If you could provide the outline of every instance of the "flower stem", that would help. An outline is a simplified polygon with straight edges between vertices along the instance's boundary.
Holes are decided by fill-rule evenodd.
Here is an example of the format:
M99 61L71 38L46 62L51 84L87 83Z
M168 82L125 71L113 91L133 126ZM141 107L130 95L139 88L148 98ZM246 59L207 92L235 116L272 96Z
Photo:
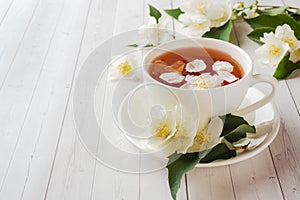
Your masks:
M279 8L283 6L277 6L263 5L259 5L256 7L261 8L266 8L264 9L269 8ZM287 10L294 13L297 12L295 11L299 9L299 8L288 6Z

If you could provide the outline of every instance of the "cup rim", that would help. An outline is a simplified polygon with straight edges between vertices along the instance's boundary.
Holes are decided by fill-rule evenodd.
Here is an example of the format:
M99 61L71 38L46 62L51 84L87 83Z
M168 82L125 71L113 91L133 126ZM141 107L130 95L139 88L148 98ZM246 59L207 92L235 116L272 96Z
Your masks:
M149 78L156 83L157 83L166 87L169 87L176 90L187 91L205 91L216 90L233 87L238 84L240 84L248 77L252 74L253 68L253 64L251 59L249 55L240 47L229 42L224 41L222 40L211 38L186 38L184 39L180 39L167 42L166 42L155 47L150 50L143 56L142 63L142 68L143 74ZM150 63L145 63L146 58L155 51L163 49L162 47L166 46L173 43L183 42L185 41L195 41L195 43L203 41L210 41L218 43L229 46L235 50L240 52L243 56L245 60L246 59L248 60L247 62L249 66L249 68L246 72L242 64L241 66L244 72L244 74L241 79L233 83L219 87L212 88L190 89L176 87L165 84L153 78L149 73L147 69L148 64ZM171 49L165 48L165 49L170 51L182 48L186 48L183 46L176 48L169 48Z

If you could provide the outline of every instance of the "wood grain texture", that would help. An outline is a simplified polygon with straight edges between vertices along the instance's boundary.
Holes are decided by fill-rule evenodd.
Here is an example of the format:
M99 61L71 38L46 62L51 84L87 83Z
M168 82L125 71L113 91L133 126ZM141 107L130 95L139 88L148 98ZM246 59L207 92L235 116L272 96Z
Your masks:
M282 190L283 196L286 199L298 199L299 197L299 147L299 134L295 131L299 129L299 113L296 108L299 92L295 92L295 88L299 86L299 76L294 75L294 77L285 81L280 81L276 96L275 96L274 100L279 109L279 114L281 117L281 128L275 140L270 146L271 154L274 164L280 186ZM239 35L240 35L239 40L242 48L254 58L255 58L254 50L260 47L245 36L251 31L250 27L242 23L236 23L236 28ZM270 68L261 64L255 59L253 60L255 67L255 73L260 73L272 75L275 69ZM283 5L281 1L278 1L274 4Z
M96 161L94 156L89 154L79 136L75 125L72 101L73 90L82 65L88 56L104 41L115 35L136 29L147 21L149 14L147 4L151 4L161 10L168 8L177 8L182 1L178 0L155 1L151 0L87 0L0 0L0 164L0 199L48 199L52 200L67 199L77 200L86 199L131 199L136 200L171 199L167 178L168 174L166 168L153 172L125 173ZM218 199L284 199L289 200L300 199L300 94L299 90L300 74L299 70L285 81L280 81L274 101L278 105L281 122L281 127L277 137L270 147L251 159L229 166L214 168L197 168L191 171L183 178L178 195L179 200ZM258 62L254 51L260 46L245 36L252 30L245 22L235 22L231 41L245 50L252 58L254 65L254 73L272 74L274 70ZM105 97L97 102L100 106L98 112L105 118L100 119L103 129L107 132L119 133L118 129L114 126L109 105L114 91L114 86L104 78L99 84L99 90L105 92ZM133 161L119 155L117 164L121 166L128 163L140 170L152 163L142 156ZM300 2L295 0L260 0L259 5L285 5L300 7ZM123 136L118 135L116 140L121 149L141 153ZM107 141L102 138L99 142L98 155L109 155L104 147ZM181 25L175 21L169 26L180 33ZM246 4L251 4L253 0L245 0Z
M1 118L6 119L0 121L6 124L1 125L5 130L5 127L10 126L10 131L5 134L2 134L0 154L1 154L1 194L5 194L5 189L4 185L12 159L16 151L16 148L21 137L23 128L25 124L25 120L29 113L30 108L33 106L33 97L37 88L37 84L41 76L43 70L45 58L47 54L53 37L54 31L56 28L57 21L61 11L62 4L54 5L51 6L46 0L37 10L28 30L13 62L10 70L2 86L0 95L2 103L0 109L2 112ZM5 114L9 112L11 117L8 118ZM20 195L20 193L15 193L16 195ZM47 11L43 10L47 7Z
M85 23L84 17L87 13L88 3L80 1L67 1L61 3L59 8L57 4L53 4L52 8L46 3L37 9L41 16L49 9L49 12L54 14L53 10L57 10L58 16L55 21L52 19L56 24L51 37L46 55L43 59L42 68L38 80L33 79L32 81L37 81L25 120L23 123L13 157L10 162L10 167L7 171L6 178L1 193L5 197L14 199L13 195L20 195L20 198L31 199L40 199L44 196L48 181L57 143L59 138L60 128L64 115L64 111L70 91L70 84L72 80L82 32L77 30L82 30ZM45 22L45 28L44 32L48 32L47 26L50 26ZM74 47L66 51L66 47ZM19 192L11 192L11 188ZM41 19L38 14L35 19ZM74 19L74 13L78 16Z
M210 199L215 200L219 199L230 200L235 198L235 194L233 188L234 190L231 180L231 174L230 169L227 165L223 167L207 168L196 168L187 174L188 186L188 194L190 200L205 199Z
M53 168L52 174L46 196L46 199L90 199L92 194L93 189L96 160L88 152L82 143L79 137L75 126L73 108L72 103L70 103L67 109L67 114L64 121L60 140L57 151L55 162ZM81 66L90 53L102 42L112 34L114 20L114 15L107 19L103 15L112 11L109 8L116 6L108 1L103 0L92 0L90 6L90 10L88 14L81 46L77 64L78 68L77 75ZM102 86L105 88L106 84Z
M4 1L0 1L0 25L1 27L2 23L6 17L6 16L10 9L14 1L15 0L2 0Z

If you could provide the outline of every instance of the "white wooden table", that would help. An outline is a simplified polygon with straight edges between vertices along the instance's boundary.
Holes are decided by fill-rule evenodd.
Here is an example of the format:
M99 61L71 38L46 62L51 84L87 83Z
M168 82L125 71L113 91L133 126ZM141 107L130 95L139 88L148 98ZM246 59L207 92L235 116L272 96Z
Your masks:
M123 199L134 200L171 199L167 181L167 171L163 169L152 173L142 174L130 174L117 171L102 165L90 156L79 139L74 126L71 100L76 75L87 56L104 41L113 35L137 28L147 20L148 13L147 4L150 3L159 8L170 8L179 6L180 0L166 0L160 1L142 0L0 0L0 200L26 199L30 200L41 199L57 200L62 199ZM248 160L228 166L213 168L197 168L185 175L177 198L194 200L203 199L250 199L279 199L295 200L300 198L300 75L299 71L286 81L280 81L278 91L274 101L278 105L281 122L281 128L274 142L260 154ZM259 46L245 37L250 30L249 26L242 22L235 22L234 27L233 41L249 53L255 64L255 73L271 74L270 69L263 66L255 60L254 50ZM260 0L262 5L287 5L300 7L300 2L296 0Z

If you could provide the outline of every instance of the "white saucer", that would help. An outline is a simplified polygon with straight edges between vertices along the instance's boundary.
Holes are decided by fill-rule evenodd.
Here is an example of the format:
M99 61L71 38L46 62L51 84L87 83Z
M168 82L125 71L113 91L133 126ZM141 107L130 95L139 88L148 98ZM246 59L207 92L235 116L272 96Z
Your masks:
M263 129L258 129L256 135L266 135L265 139L257 146L254 149L245 151L241 153L239 153L234 157L229 159L223 160L217 160L210 163L200 163L195 166L198 167L214 167L227 165L236 163L250 158L256 155L264 150L273 141L277 134L279 129L280 124L280 120L278 114L276 106L272 103L268 103L268 104L264 106L253 112L247 114L247 115L243 116L249 123L255 125L264 124L269 128ZM253 86L252 88L250 88L244 101L241 106L247 105L249 103L253 103L265 96L263 92ZM142 142L128 136L131 133L125 133L127 139L137 147L141 149L145 152L153 152L153 149L148 148L147 141ZM126 105L128 100L128 95L123 101L120 107L120 112L121 112L127 109ZM126 123L126 116L120 117L120 114L118 118L120 127L124 126L124 123Z
M256 155L261 152L269 146L275 138L278 133L280 125L280 120L276 106L272 103L268 103L268 104L255 111L244 116L247 121L255 125L261 124L265 123L270 125L270 130L265 132L261 132L260 133L258 129L256 134L262 135L267 134L267 135L263 142L254 149L253 150L245 151L239 154L232 158L225 160L217 160L210 163L200 163L195 166L198 167L214 167L227 165L237 163L243 161L252 157ZM249 89L245 100L252 103L255 102L264 96L263 92L259 90L254 87ZM250 100L250 96L252 97Z

